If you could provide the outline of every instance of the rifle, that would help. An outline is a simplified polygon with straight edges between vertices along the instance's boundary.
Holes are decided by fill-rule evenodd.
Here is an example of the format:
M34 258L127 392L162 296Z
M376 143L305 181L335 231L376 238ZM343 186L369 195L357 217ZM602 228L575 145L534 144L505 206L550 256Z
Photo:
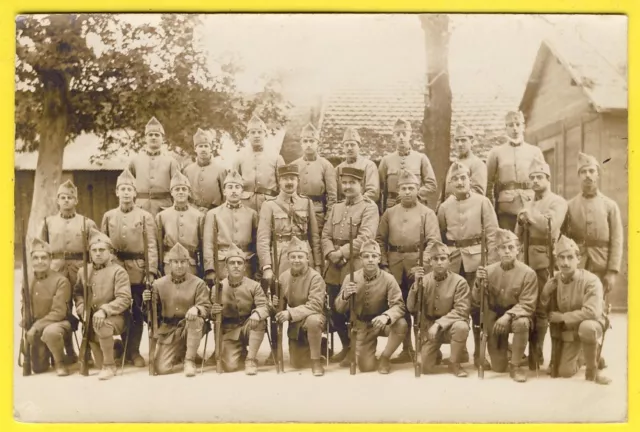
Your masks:
M415 370L415 377L420 377L422 373L421 344L422 306L423 308L423 281L422 277L416 280L417 286L417 300L416 298L417 307L414 319L414 327L416 346L414 366ZM424 228L425 220L425 214L421 215L420 239L418 265L422 266L424 256L425 240L425 232Z
M356 375L356 347L357 331L355 323L356 322L355 301L356 294L354 292L349 299L350 307L350 314L348 327L350 336L350 349L349 353L350 363L350 375ZM349 260L349 271L350 283L354 282L353 246L353 225L352 218L350 218L349 227L349 249L350 253Z
M488 282L485 277L479 281L480 289L479 322L480 338L480 343L478 361L478 376L480 379L484 379L484 366L487 341L487 333L485 327L484 318L485 310L487 306L487 296ZM481 261L480 265L485 268L487 263L487 242L485 228L483 219L481 216Z
M563 346L562 337L563 323L549 323L552 346L550 365L550 374L551 378L555 378L559 377L559 367ZM551 221L549 217L548 222L547 245L547 252L549 259L549 266L548 268L549 278L556 285L556 289L552 291L552 294L550 300L550 311L555 311L558 309L557 300L557 284L554 277L555 262L555 258L553 254L553 241L551 231Z
M158 241L158 270L162 276L164 273L164 229L161 217L158 217L158 225L157 229L158 231L157 235ZM146 245L146 239L145 242Z
M275 277L273 282L274 286L274 292L278 299L278 308L277 312L282 312L284 308L284 300L281 296L281 291L279 281L279 258L277 244L277 240L275 232L275 221L272 214L271 219L272 245L273 245L273 255L274 273ZM277 323L276 319L271 317L271 326L272 338L275 334L276 344L276 369L277 373L284 372L283 357L283 323ZM312 217L310 213L308 217Z
M205 275L204 262L203 249L202 234L202 227L198 221L197 232L198 243L196 253L197 264L196 262L197 268L198 276L203 280Z
M82 230L83 244L83 290L84 308L83 331L82 341L79 352L80 374L84 376L89 376L89 367L87 361L89 346L89 342L92 337L93 325L92 326L93 312L93 307L91 303L91 297L89 291L88 268L88 248L88 233L86 227L86 218L83 218L83 226Z
M326 352L326 362L328 368L330 361L330 353L333 348L333 334L331 331L331 321L332 315L331 308L330 297L328 292L326 292L325 297L325 306L327 311L326 330L327 337Z
M144 256L144 267L145 289L151 291L152 298L149 303L147 311L148 336L149 338L149 375L152 376L158 375L155 368L155 360L156 340L155 336L157 329L157 305L153 288L149 283L149 262L148 241L146 227L146 217L143 217L142 231ZM159 243L163 243L163 239L161 236Z
M603 328L603 331L601 340L597 350L596 363L597 367L599 368L602 350L605 339L605 337L607 330L612 328L609 317L611 310L611 304L608 300L608 294L604 294L604 300L605 310L604 312L605 324Z
M219 277L219 262L218 255L219 251L218 234L218 227L216 215L213 215L213 256L215 280L214 284L216 291L216 302L222 305L222 286ZM214 326L215 338L216 364L216 371L219 375L223 373L222 362L222 313L215 320ZM206 351L206 345L208 336L208 332L205 338L205 353ZM204 354L203 356L203 361L201 367L201 374L204 364Z
M450 162L447 168L444 173L444 181L442 184L442 188L440 196L440 200L439 203L437 203L435 211L437 212L439 208L445 200L447 196L446 193L447 185L447 181L448 173L451 165Z
M22 372L23 376L29 376L32 374L31 351L31 345L27 339L26 334L33 324L34 321L32 313L31 296L28 275L28 260L26 240L24 225L24 219L21 219L22 250L23 272L22 294L23 310L23 326L21 335L20 350L18 359L18 363L22 368ZM20 354L23 354L24 357L21 362Z
M538 353L537 348L538 338L535 312L532 317L532 327L529 333L528 348L528 364L530 370L535 370L537 376L539 369L539 361L537 353ZM529 222L523 222L523 260L527 267L530 263L530 253L529 249L530 241L530 226Z

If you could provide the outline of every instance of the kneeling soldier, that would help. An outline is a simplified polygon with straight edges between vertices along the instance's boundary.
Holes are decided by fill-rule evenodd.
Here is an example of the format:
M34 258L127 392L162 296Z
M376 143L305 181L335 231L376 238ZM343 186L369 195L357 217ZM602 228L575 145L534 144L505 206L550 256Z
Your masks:
M78 272L78 279L75 289L75 305L77 313L80 317L84 316L86 305L94 311L92 322L83 324L93 326L92 337L89 342L95 361L96 366L102 369L98 376L99 380L107 380L115 376L116 369L114 355L114 335L121 335L125 330L125 314L129 311L132 301L129 276L123 268L114 262L112 253L113 247L110 238L95 229L90 232L89 250L92 263L88 266L89 300L83 297L84 276L82 272Z
M514 334L511 350L510 375L516 382L526 382L527 378L525 370L521 366L531 324L531 318L536 308L537 296L537 277L535 271L517 259L519 248L518 238L513 232L503 229L498 229L496 233L496 242L500 262L494 263L486 267L478 266L476 282L472 292L474 301L480 302L480 279L488 279L488 290L485 294L485 302L487 306L484 316L484 327L489 334L488 341L488 350L491 362L491 369L496 372L505 372L507 368L508 354L508 337L510 332Z
M184 358L184 372L186 377L192 377L196 375L195 359L199 345L204 333L205 318L209 316L211 305L208 289L204 281L189 272L191 255L187 249L178 242L164 258L169 265L169 274L153 282L153 289L157 294L159 300L157 316L161 318L157 334L157 348L154 359L148 359L155 362L155 368L158 374L171 374L176 359ZM151 290L144 290L143 297L145 306L149 304L151 297Z
M356 354L359 370L364 373L376 369L376 361L375 354L378 336L388 336L388 342L379 360L378 371L383 374L388 374L390 370L390 358L402 342L408 330L408 324L403 317L406 310L399 285L393 276L379 268L381 254L379 245L375 240L369 239L362 244L360 250L360 256L363 263L363 268L354 272L353 277L354 282L350 282L350 275L345 278L340 292L335 301L335 306L338 313L348 313L349 309L349 298L355 294L355 306L356 322L352 324L357 328L356 347Z
M437 355L442 344L447 342L451 345L450 370L456 377L467 377L467 372L460 366L461 358L467 339L470 330L468 320L471 306L470 289L468 284L463 277L448 270L449 264L449 250L447 246L437 241L431 244L429 252L431 269L434 270L425 276L423 267L417 267L415 271L416 281L423 281L414 283L408 295L407 306L409 312L414 313L420 308L422 316L421 325L421 333L422 347L420 355L422 356L422 373L432 373L437 361ZM422 290L422 304L418 305L418 290Z
M612 381L598 372L598 351L602 349L598 342L608 324L603 312L604 303L602 283L596 275L584 269L578 269L580 258L579 246L572 240L562 235L553 249L560 272L546 283L542 293L541 304L545 307L551 303L549 318L552 339L561 338L561 354L558 364L558 375L565 378L573 377L580 368L579 356L581 347L586 365L585 379L605 386ZM551 302L552 296L556 296L556 302Z
M34 280L30 290L33 320L32 326L26 330L26 337L32 349L31 359L34 373L44 372L48 369L49 357L45 347L50 351L53 357L56 371L58 376L67 376L69 372L64 362L64 344L63 339L66 334L71 332L71 325L67 319L67 305L71 296L70 281L61 274L50 269L52 255L50 245L36 237L32 242L31 253Z
M325 323L325 317L323 311L326 288L325 282L317 271L309 267L310 252L306 243L294 237L289 244L287 253L291 268L283 273L279 279L282 295L280 300L277 296L273 296L273 306L277 309L279 301L283 301L285 307L282 312L278 312L275 317L278 323L289 322L288 331L290 359L291 366L295 368L307 367L310 358L314 377L325 375L321 357L322 334Z
M226 264L228 275L222 282L221 298L217 300L217 294L214 290L212 310L212 315L222 314L222 331L223 337L221 358L224 371L229 372L238 371L244 365L246 375L257 375L257 352L264 338L266 327L266 319L269 315L269 309L264 291L258 282L252 280L245 276L245 267L246 261L245 254L236 244L231 244L226 252Z

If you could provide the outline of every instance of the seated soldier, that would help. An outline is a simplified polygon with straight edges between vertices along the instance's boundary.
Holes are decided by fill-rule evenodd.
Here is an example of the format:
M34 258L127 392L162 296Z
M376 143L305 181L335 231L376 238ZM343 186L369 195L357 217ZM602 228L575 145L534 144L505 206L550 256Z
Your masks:
M566 378L574 376L581 367L579 356L581 348L584 355L586 365L585 379L603 385L608 385L612 380L600 374L597 367L599 352L602 348L599 342L608 323L603 311L604 307L603 288L601 281L596 275L584 269L577 269L581 259L578 244L562 235L553 249L560 272L545 284L541 297L541 303L549 312L549 321L551 325L551 335L553 339L561 338L561 353L558 366L558 376ZM556 302L550 302L554 295Z
M47 371L49 367L49 351L53 357L57 376L67 376L69 373L64 361L64 343L63 339L66 333L71 332L71 324L67 319L67 304L70 300L71 290L69 280L61 274L50 269L52 254L49 244L35 237L32 243L30 254L33 268L33 279L31 279L30 296L32 323L30 328L25 328L24 305L21 326L26 332L26 338L31 349L32 372L39 373Z
M84 278L83 272L78 272L78 279L74 292L74 299L77 313L83 320L86 307L92 312L92 329L89 342L96 366L102 369L98 376L99 380L107 380L115 376L116 369L114 355L114 335L121 335L125 329L125 314L129 311L132 301L129 276L126 271L112 260L112 254L113 246L109 237L94 229L90 231L89 250L92 263L88 267L88 278L90 282L88 289L89 299L85 299L83 294ZM83 321L85 325L89 324Z
M322 334L325 323L324 309L324 303L326 292L326 285L320 274L314 269L309 267L310 251L306 243L294 237L289 244L287 251L288 258L291 268L282 273L279 279L281 299L273 295L273 307L278 310L279 300L284 302L282 311L276 313L275 317L278 323L289 322L288 330L290 361L292 368L305 368L311 363L313 376L324 376L324 369L321 356Z
M354 282L350 282L350 275L345 277L341 290L335 301L335 306L338 313L350 313L350 297L355 294L356 336L356 355L358 367L361 372L367 372L375 370L377 365L379 374L388 374L390 370L390 357L402 342L408 330L408 324L403 317L405 313L405 306L400 288L395 278L391 274L384 271L379 268L381 254L379 245L375 240L367 239L360 247L360 257L363 263L363 268L354 272L353 277ZM388 342L380 357L378 366L375 355L378 336L388 336Z
M226 265L228 277L221 281L222 286L220 300L215 291L213 296L212 314L216 320L222 314L222 331L223 337L221 358L223 370L227 372L236 371L244 367L246 375L257 375L257 364L256 355L265 335L266 327L266 319L269 315L269 308L265 294L259 283L245 276L245 269L246 261L245 254L236 244L231 244L226 252Z
M461 276L448 270L450 264L448 247L441 242L435 241L430 245L429 256L430 265L433 271L425 276L423 266L416 267L414 273L417 281L422 281L422 285L414 282L408 295L407 308L410 313L415 313L420 307L422 316L421 322L422 358L422 373L431 374L437 362L437 355L442 344L447 343L451 344L450 370L457 377L468 377L467 372L460 365L462 355L470 329L468 321L471 305L470 289L465 279ZM419 290L422 290L422 305L417 304Z
M181 244L177 242L165 257L165 261L169 264L169 271L167 275L154 281L152 289L157 296L158 314L160 326L156 334L157 345L154 359L148 359L155 362L155 369L158 374L168 374L172 372L176 360L184 358L184 375L192 378L196 373L195 363L197 350L204 334L205 318L209 316L211 306L209 290L204 281L191 273L190 252ZM143 295L145 310L149 305L152 294L150 290L144 290Z

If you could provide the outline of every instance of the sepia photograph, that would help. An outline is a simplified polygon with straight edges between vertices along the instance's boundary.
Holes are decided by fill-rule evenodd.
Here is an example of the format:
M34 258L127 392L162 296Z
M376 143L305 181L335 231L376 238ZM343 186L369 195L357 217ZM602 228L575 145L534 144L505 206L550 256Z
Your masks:
M15 65L13 418L20 423L620 423L628 422L628 18L624 15L373 13L255 13L163 14L69 13L15 16Z

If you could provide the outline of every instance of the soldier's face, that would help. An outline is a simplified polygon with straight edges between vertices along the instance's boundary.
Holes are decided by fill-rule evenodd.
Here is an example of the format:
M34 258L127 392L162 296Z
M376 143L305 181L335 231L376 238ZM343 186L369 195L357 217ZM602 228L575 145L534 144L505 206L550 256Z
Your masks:
M63 210L69 211L75 209L75 208L77 204L77 200L75 196L63 193L62 193L58 195L57 199L57 203L60 209Z
M51 261L51 257L47 252L41 251L36 251L31 254L33 270L39 273L47 271L50 267Z
M263 129L250 129L248 132L249 140L252 146L254 146L259 147L264 145L264 141L266 133Z
M407 151L411 149L411 135L409 131L405 130L397 130L393 132L392 139L393 144L395 145L397 149L403 151Z
M292 269L297 273L304 272L308 268L309 264L309 258L306 252L292 252L288 254L288 259Z
M532 173L529 177L532 184L532 189L535 191L544 191L548 189L550 183L549 179L546 174L542 173Z
M362 184L359 180L349 176L341 176L341 185L343 193L345 197L350 198L356 197L360 195L362 191Z
M133 202L136 196L136 190L133 186L129 185L120 185L116 190L116 194L119 199L120 203L124 203L124 204Z
M516 118L510 118L506 123L506 128L507 134L512 140L516 141L520 141L523 139L524 133L525 124L520 119Z
M200 143L195 146L195 150L198 158L203 159L208 159L212 157L213 151L212 146L206 143Z
M458 157L463 157L463 158L467 156L471 148L472 144L472 139L466 136L463 136L454 138L454 144Z
M357 141L346 141L344 142L343 143L343 150L346 157L351 158L356 158L359 153L359 145Z
M519 250L519 244L514 240L509 242L498 245L498 254L502 263L507 263L513 262L516 258Z
M305 154L311 155L317 153L318 141L313 138L303 138L301 141L301 146Z
M99 242L90 246L90 253L92 262L99 265L105 264L109 260L111 256L111 251L108 245Z
M148 132L145 136L145 140L146 144L150 149L155 150L159 149L163 141L163 135L159 132Z
M188 259L184 259L177 260L173 259L169 260L169 264L171 273L174 276L180 277L185 275L190 265Z
M377 269L380 262L380 255L374 252L364 252L360 254L364 269L369 272L373 272Z
M224 194L226 199L229 203L234 204L238 203L241 197L243 190L243 185L235 183L227 183L224 187Z
M465 173L461 173L451 177L450 181L454 188L456 193L463 194L469 192L470 188L470 180L469 176Z
M400 197L401 201L407 203L411 203L416 202L418 194L418 190L417 185L413 184L402 184L399 188L398 192Z
M188 202L189 195L190 193L190 189L186 186L176 186L171 190L171 194L173 198L175 203L183 204L187 202Z
M447 271L450 263L449 256L446 254L441 254L430 257L430 263L433 270L436 274L442 274Z
M232 257L227 259L226 263L227 267L227 271L230 277L237 279L244 276L245 270L245 262L242 258L238 257Z
M297 190L298 184L298 176L294 175L285 175L280 178L279 183L281 190L288 194L293 194Z
M579 257L575 251L566 251L561 253L556 256L556 263L562 274L568 275L573 274L578 267L579 263Z
M599 172L597 167L593 166L586 166L580 170L579 174L581 181L582 186L588 188L592 188L597 184L599 177Z

